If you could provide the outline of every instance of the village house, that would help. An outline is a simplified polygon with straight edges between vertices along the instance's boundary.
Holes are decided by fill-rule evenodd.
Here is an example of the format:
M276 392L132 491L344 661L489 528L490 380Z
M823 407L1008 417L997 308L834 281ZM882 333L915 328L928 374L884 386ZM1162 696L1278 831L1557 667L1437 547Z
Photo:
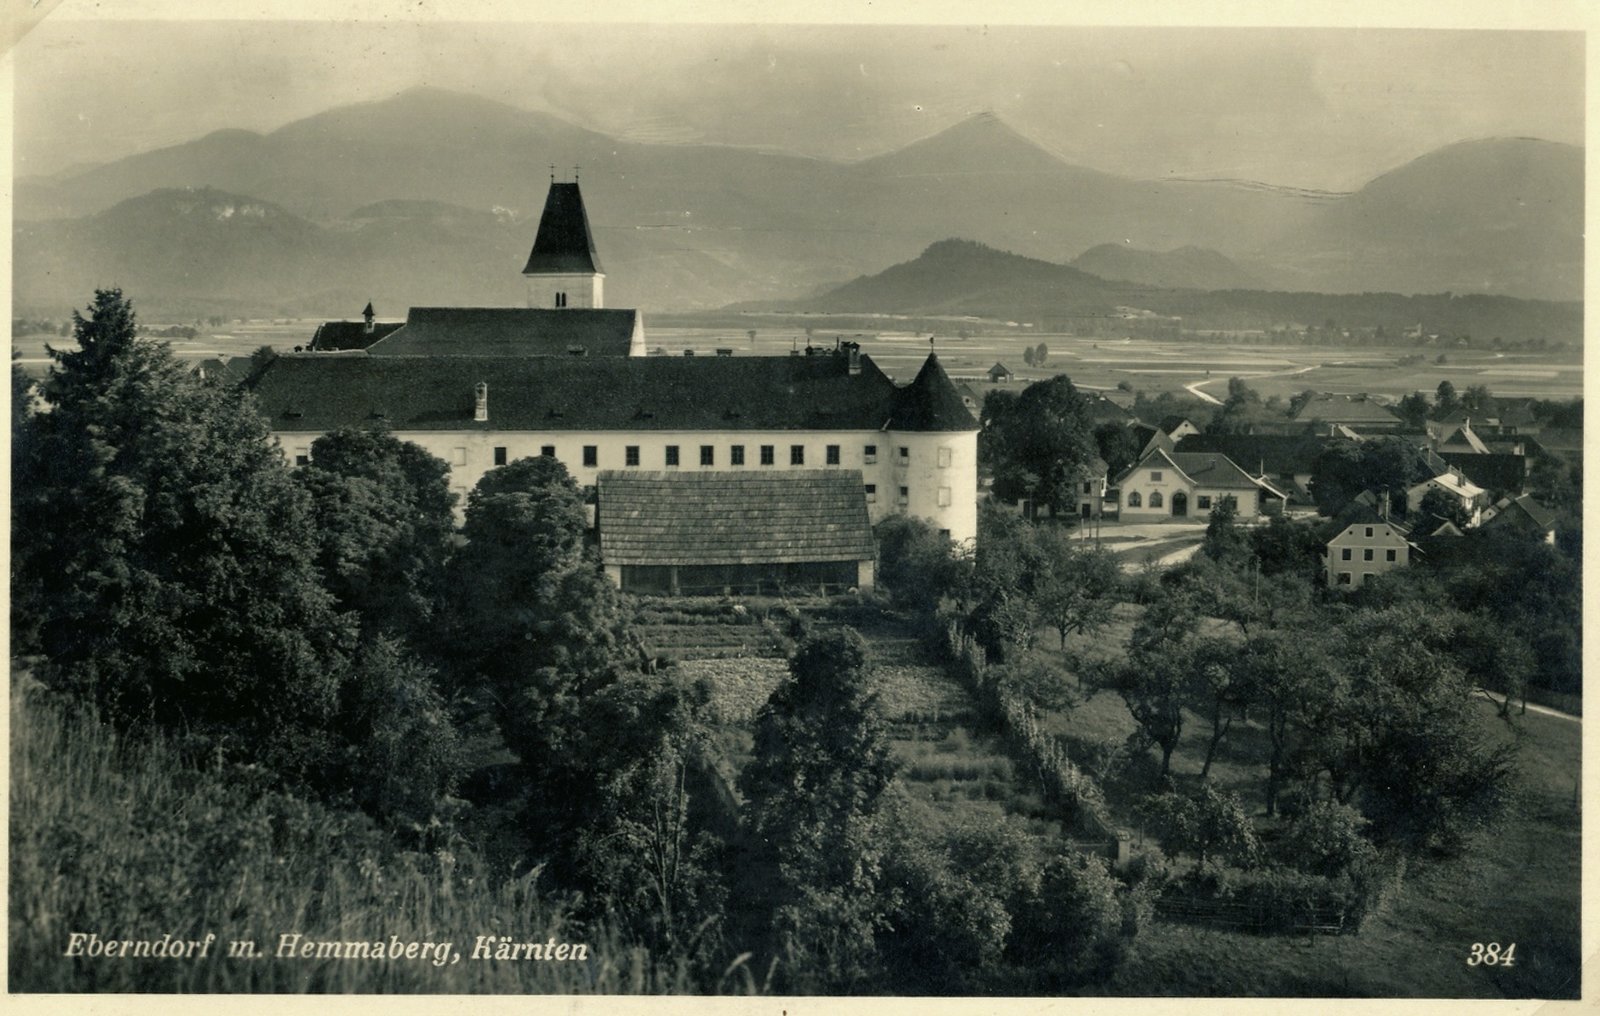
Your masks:
M1115 484L1119 518L1124 521L1195 516L1204 519L1215 505L1226 499L1234 503L1238 520L1247 521L1282 511L1285 494L1265 481L1252 477L1226 456L1216 453L1189 453L1170 451L1159 447L1151 450L1118 478Z
M1439 474L1409 488L1406 493L1407 515L1420 512L1423 498L1431 491L1437 490L1451 498L1468 515L1468 527L1477 526L1483 509L1488 503L1485 490L1465 478L1457 470Z
M1340 514L1331 527L1324 557L1324 570L1328 585L1333 588L1355 590L1378 575L1409 565L1416 547L1410 542L1410 529L1364 504L1355 504Z
M1480 526L1487 532L1508 532L1521 533L1546 543L1554 544L1556 537L1556 524L1554 514L1530 495L1504 497L1483 511Z
M372 322L318 333L341 348L280 355L250 383L262 412L291 462L305 464L315 438L338 428L380 426L446 461L459 502L487 471L525 456L546 455L559 459L592 498L602 555L613 579L650 588L704 584L703 566L723 569L724 586L789 577L831 586L870 584L870 526L895 513L925 518L957 543L975 540L977 524L977 422L935 355L930 353L909 384L897 384L851 342L780 356L649 357L638 311L604 309L602 276L577 184L553 183L525 274L527 308L413 308L405 322L357 349L343 335ZM685 527L713 494L723 514L752 524L708 529L688 540ZM799 503L800 514L774 512L773 501ZM759 539L754 519L778 528Z

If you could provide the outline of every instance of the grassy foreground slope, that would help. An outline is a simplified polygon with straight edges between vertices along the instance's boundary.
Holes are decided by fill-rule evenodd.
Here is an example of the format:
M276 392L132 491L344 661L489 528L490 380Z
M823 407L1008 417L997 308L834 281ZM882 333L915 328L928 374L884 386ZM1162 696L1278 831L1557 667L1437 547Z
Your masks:
M464 849L442 844L427 852L403 852L361 816L307 804L258 784L248 766L201 770L184 764L167 744L134 742L51 699L26 677L12 676L9 985L12 992L420 992L607 993L688 991L688 980L598 929L573 926L535 892L532 878L496 879ZM461 960L436 967L430 960L280 959L273 956L281 934L297 932L312 940L453 942ZM96 933L103 939L204 939L208 931L219 936L206 959L65 957L72 932ZM586 943L587 962L472 960L478 935L510 936L517 942ZM262 959L227 959L227 942L253 938Z

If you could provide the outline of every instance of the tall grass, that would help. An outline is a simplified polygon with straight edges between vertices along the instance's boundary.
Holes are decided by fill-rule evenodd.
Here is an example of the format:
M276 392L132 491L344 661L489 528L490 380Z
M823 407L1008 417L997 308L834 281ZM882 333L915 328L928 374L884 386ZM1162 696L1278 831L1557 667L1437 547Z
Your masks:
M385 992L654 993L693 991L689 973L680 963L660 963L603 927L576 925L536 892L532 877L496 878L463 846L407 852L360 814L314 805L276 791L251 767L199 768L184 763L167 743L125 737L15 676L11 695L10 987L17 992ZM309 940L452 941L463 958L443 967L424 960L308 960L275 958L279 934L299 932ZM209 931L219 937L206 959L65 957L73 931L115 940L203 939ZM584 962L471 960L478 935L505 935L521 941L585 943L590 957ZM263 959L227 958L227 942L252 938Z

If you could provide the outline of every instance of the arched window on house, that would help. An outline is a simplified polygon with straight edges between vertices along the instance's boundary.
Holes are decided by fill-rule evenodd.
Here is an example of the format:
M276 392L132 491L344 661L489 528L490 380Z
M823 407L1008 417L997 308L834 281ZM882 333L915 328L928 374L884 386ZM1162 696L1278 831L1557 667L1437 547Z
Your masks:
M1162 495L1159 491L1151 492L1149 500L1149 507L1154 508L1159 508L1163 507L1163 500Z
M1129 493L1127 500L1127 506L1131 508L1138 508L1142 506L1141 495L1136 491Z

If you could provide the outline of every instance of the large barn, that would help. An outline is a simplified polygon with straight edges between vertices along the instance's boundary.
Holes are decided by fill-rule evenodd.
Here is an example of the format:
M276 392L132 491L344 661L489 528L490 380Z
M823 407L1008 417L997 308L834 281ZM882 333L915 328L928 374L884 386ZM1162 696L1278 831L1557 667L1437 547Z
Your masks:
M923 517L958 543L976 539L977 424L936 357L931 352L909 384L899 385L852 344L783 356L645 357L644 327L638 311L604 309L601 268L577 183L553 183L525 271L527 308L414 308L400 327L363 322L330 322L318 330L329 341L276 359L252 381L261 408L290 461L307 463L314 438L338 428L381 426L447 461L460 500L488 470L521 457L555 456L594 497L601 549L609 574L627 586L708 589L790 580L828 587L871 584L870 526L895 513ZM708 529L701 522L709 506L736 523Z

